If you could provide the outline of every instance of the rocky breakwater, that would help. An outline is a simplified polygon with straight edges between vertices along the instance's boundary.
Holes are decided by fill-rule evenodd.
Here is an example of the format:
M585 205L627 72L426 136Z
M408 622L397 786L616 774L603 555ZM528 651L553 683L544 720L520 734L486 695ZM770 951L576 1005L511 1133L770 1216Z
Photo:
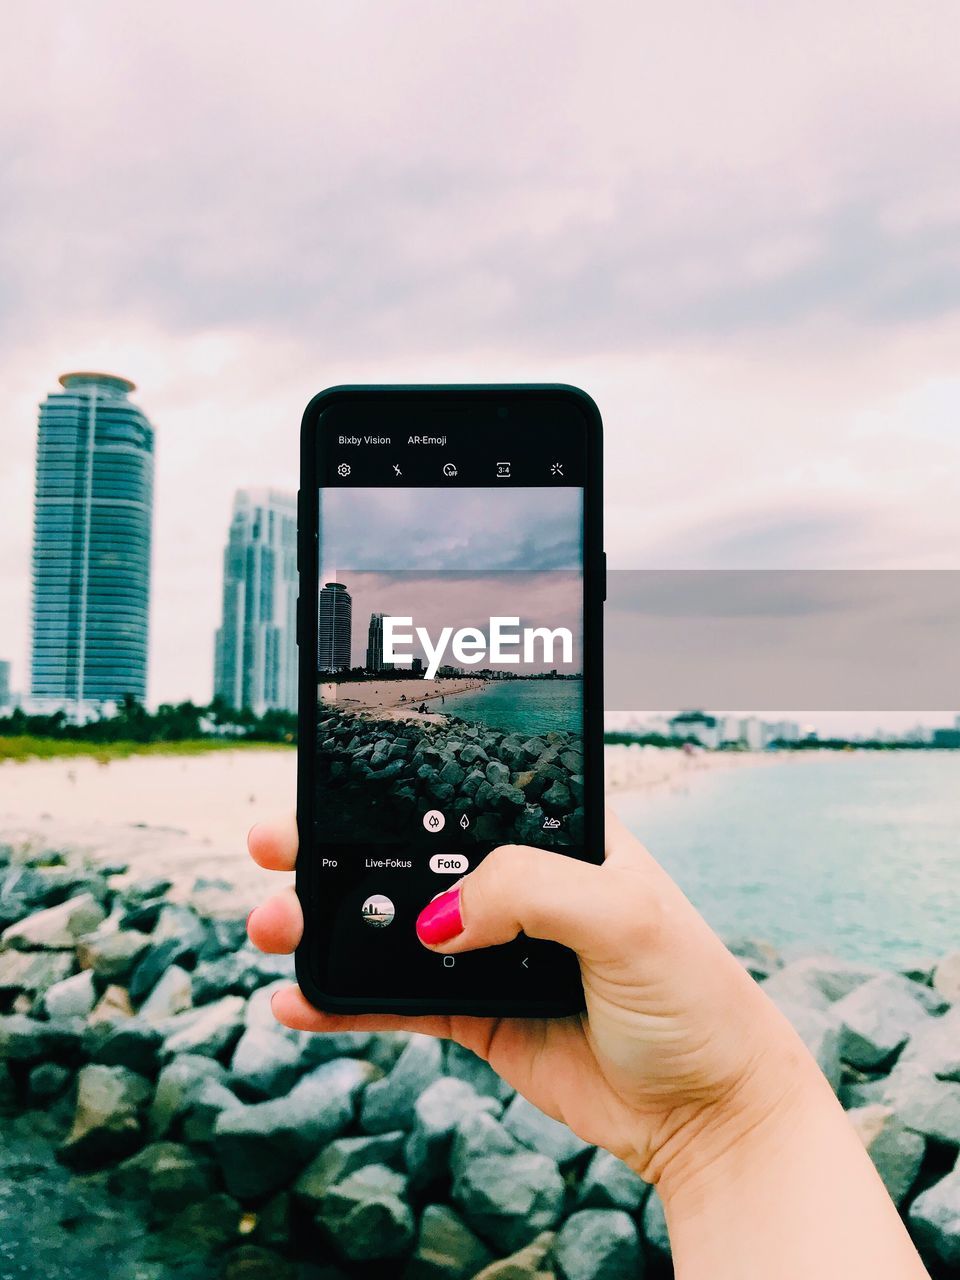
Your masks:
M669 1275L671 1253L657 1194L611 1154L592 1148L514 1093L482 1061L458 1047L413 1034L344 1033L315 1036L285 1030L271 1018L270 995L290 974L289 958L263 957L250 948L227 887L201 881L188 904L168 902L165 881L52 856L21 861L0 850L0 1212L4 1261L14 1270L87 1280L104 1268L150 1280L166 1277L284 1280L387 1280L611 1280ZM960 957L918 974L892 974L818 957L785 965L769 947L743 943L732 948L793 1020L835 1087L936 1277L955 1274L960 1248L960 1034Z
M583 838L583 740L577 734L557 731L531 735L504 733L484 725L464 722L453 717L379 722L341 711L324 715L317 727L321 785L336 792L336 806L331 806L329 820L354 835L374 813L381 832L384 815L394 831L416 825L425 810L436 807L455 821L466 814L469 824L464 837L484 841L543 842L546 830L553 845L573 844Z

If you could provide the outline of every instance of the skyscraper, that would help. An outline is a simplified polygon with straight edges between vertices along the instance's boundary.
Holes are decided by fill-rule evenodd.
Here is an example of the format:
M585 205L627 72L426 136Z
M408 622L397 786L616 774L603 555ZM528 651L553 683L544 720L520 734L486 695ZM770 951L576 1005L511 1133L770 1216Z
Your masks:
M370 617L365 667L367 671L374 672L383 670L387 665L384 661L383 638L383 613L373 613Z
M129 693L142 700L146 697L154 434L146 415L127 398L136 386L122 377L81 371L60 377L62 391L50 394L40 407L37 452L33 562L31 694L38 707L80 710L117 702Z
M351 651L352 599L344 583L330 582L323 587L319 594L318 625L318 671L332 671L350 667Z
M298 591L296 552L297 503L294 495L273 490L241 490L236 493L224 559L222 621L216 634L214 692L235 709L248 708L260 716L268 709L297 710L296 604Z

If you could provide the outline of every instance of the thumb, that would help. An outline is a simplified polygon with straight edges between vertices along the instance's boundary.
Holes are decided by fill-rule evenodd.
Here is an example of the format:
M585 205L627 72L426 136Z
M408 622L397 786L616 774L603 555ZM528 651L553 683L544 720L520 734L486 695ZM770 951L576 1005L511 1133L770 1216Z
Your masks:
M639 877L618 875L609 865L602 867L565 855L516 844L494 848L470 874L428 903L417 918L416 929L419 940L433 949L452 954L508 942L522 932L529 937L557 941L587 958L601 959L614 950L614 940L622 947L622 930L610 927L614 918L619 922L630 913L626 896L634 899L634 922L643 914Z

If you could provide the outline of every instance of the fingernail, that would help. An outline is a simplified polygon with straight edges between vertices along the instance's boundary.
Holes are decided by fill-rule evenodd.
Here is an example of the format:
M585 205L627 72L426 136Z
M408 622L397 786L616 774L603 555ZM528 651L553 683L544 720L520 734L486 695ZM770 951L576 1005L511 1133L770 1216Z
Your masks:
M248 914L245 924L245 930L249 933L249 926L250 920L256 909L257 908L252 908Z
M269 1001L271 1013L276 1019L276 1015L274 1005L275 998L279 992L275 991L271 993Z
M433 899L420 913L416 922L417 937L423 942L432 945L444 942L460 934L463 930L463 923L460 910L460 888L455 886Z

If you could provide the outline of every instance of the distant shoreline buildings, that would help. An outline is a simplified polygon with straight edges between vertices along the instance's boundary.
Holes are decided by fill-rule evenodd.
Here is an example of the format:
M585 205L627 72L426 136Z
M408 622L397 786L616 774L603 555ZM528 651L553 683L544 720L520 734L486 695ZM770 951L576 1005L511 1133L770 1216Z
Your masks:
M247 489L236 492L223 565L221 624L215 635L214 670L214 694L235 709L248 709L258 716L274 709L296 711L298 699L298 665L296 627L298 584L297 559L297 502L294 494L270 489Z
M344 583L327 582L319 593L318 610L318 671L323 672L334 672L351 668L352 612L352 598Z
M154 430L144 413L128 399L136 384L124 378L96 372L75 372L60 377L61 391L50 394L39 409L35 491L29 708L39 712L65 709L79 719L121 702L128 694L144 702L147 686L154 451Z

